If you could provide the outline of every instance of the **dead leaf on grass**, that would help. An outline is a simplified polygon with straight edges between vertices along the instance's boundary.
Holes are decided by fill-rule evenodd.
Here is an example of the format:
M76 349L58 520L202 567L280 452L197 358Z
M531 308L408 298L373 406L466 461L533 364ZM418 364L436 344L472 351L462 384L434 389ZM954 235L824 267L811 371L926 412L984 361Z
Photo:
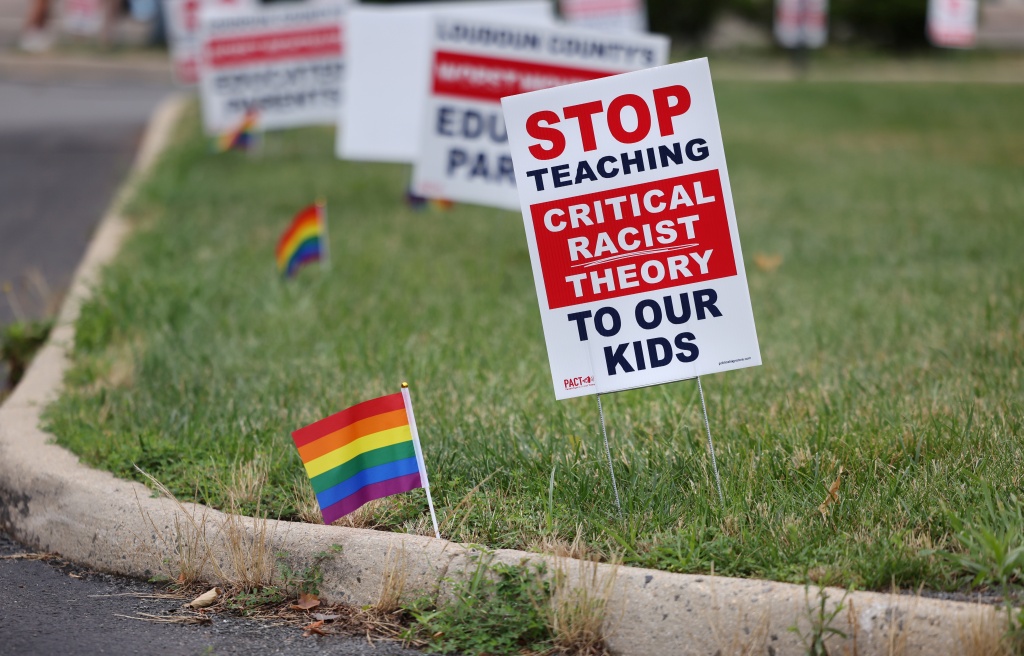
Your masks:
M293 610L310 610L320 605L321 602L317 596L309 593L301 593L296 603L292 604L289 608Z
M841 483L841 477L844 471L843 466L840 466L837 477L828 489L828 495L822 503L818 506L819 511L822 515L823 519L827 517L830 512L831 506L839 501L839 491Z
M199 596L188 604L189 607L198 609L199 608L205 608L214 604L221 592L219 588L215 587Z
M781 254L775 254L755 253L753 257L756 267L762 271L769 273L773 272L783 263L783 258Z

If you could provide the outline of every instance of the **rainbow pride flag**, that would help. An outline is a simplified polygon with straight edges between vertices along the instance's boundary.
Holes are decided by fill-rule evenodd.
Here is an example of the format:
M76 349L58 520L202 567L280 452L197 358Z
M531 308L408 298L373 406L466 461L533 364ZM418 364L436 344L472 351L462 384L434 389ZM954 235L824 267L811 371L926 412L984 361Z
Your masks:
M217 148L218 152L225 152L231 150L247 150L254 145L256 138L256 133L258 122L258 113L253 109L247 110L239 124L235 127L219 136L217 143Z
M326 260L327 254L326 231L326 211L324 203L315 203L300 211L280 238L275 251L275 258L279 272L286 277L291 277L303 266L312 262Z
M421 211L428 208L435 210L440 210L445 211L449 210L454 206L454 202L446 199L437 199L420 196L413 193L411 189L407 189L406 196L407 205L414 210Z
M435 533L439 536L423 458L416 430L408 387L403 383L402 392L363 402L293 432L292 436L316 495L325 525L329 524L370 501L421 487L426 491Z

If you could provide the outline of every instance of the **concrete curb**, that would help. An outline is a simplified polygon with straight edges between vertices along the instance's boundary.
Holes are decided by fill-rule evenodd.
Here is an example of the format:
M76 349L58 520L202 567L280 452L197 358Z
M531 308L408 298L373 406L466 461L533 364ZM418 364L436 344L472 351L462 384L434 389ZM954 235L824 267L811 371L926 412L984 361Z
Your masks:
M0 408L0 526L24 541L97 569L143 577L171 569L184 557L214 578L240 560L251 560L260 541L267 545L263 553L283 552L296 570L314 563L324 551L335 554L322 560L322 598L360 605L376 603L384 577L398 565L407 574L403 598L450 593L451 580L473 570L477 552L460 545L428 537L298 523L235 517L204 507L154 497L146 487L85 466L40 428L40 414L59 392L74 338L74 322L103 266L115 256L129 229L120 209L166 145L186 103L176 97L162 104L153 117L131 174L100 225L79 268L55 329L13 395ZM767 653L777 655L807 653L793 627L807 636L815 628L817 589L765 581L676 574L637 568L594 565L501 549L492 555L496 561L516 565L528 558L562 570L574 583L595 578L615 581L606 625L612 650L622 655ZM851 637L829 639L830 649L842 647L854 655L967 653L967 627L983 625L1001 631L995 609L954 602L865 592L852 593L826 588L830 609L845 599L844 608L830 624ZM210 561L188 555L192 551L213 554Z

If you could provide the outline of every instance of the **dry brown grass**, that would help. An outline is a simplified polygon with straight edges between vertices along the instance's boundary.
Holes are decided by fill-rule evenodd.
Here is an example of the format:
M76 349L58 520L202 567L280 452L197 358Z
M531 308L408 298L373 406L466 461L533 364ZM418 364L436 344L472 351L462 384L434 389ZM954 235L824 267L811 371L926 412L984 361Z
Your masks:
M272 547L272 533L268 519L258 510L251 519L233 512L225 513L220 534L227 552L226 574L223 578L226 587L244 591L255 590L272 584L275 572L275 559Z
M373 529L385 523L377 520L378 514L386 515L392 503L388 497L371 501L351 513L335 521L332 525L337 526L366 529Z
M226 490L231 498L231 502L236 506L254 504L258 504L262 496L262 490L266 486L269 474L270 463L258 456L250 461L235 465L230 477L230 486Z
M220 536L227 551L227 573L224 582L227 587L249 591L272 585L275 572L275 557L272 545L273 532L267 517L261 506L261 494L267 478L268 464L258 459L237 465L231 474L231 484L227 489L227 507L220 529ZM245 517L240 510L243 505L249 506L255 504L255 510L250 517Z
M180 584L190 586L204 580L208 564L219 570L217 562L211 559L211 551L207 531L207 520L208 508L192 504L189 509L165 486L153 476L136 466L136 470L144 476L163 498L170 500L175 507L171 536L167 536L157 525L150 514L143 507L136 493L136 500L142 517L151 528L154 536L164 547L162 552L172 554L171 558L159 558L160 562L164 563L167 576ZM148 543L142 539L143 545Z
M166 562L168 576L179 584L189 586L208 579L210 575L226 588L236 591L249 591L271 585L275 572L275 559L272 547L272 532L270 523L260 508L260 479L265 480L265 465L257 463L245 463L232 474L232 485L238 484L241 491L257 507L251 519L239 513L241 498L228 488L228 510L224 515L216 534L211 534L209 517L210 509L199 505L186 506L165 485L143 470L136 468L163 497L173 502L175 510L171 535L165 535L139 501L139 509L156 537L173 556ZM227 554L226 563L219 562L211 545L216 540L221 540Z
M556 652L581 656L604 656L608 654L607 637L611 632L614 622L609 619L610 604L618 571L618 566L602 567L597 562L557 559L554 566L551 593L547 615L548 622L554 637L553 644Z
M962 618L957 624L957 632L961 649L961 653L965 656L1014 656L1013 651L1007 641L1007 625L1005 617L992 607L978 604L968 614L966 618Z
M585 542L583 524L578 524L574 538L570 541L558 535L544 535L530 544L528 550L540 553L553 555L557 558L568 558L580 560L599 561L608 560L604 554Z
M386 556L378 600L374 607L379 612L389 614L396 612L401 608L401 602L408 576L408 564L404 541L398 549L391 545Z
M304 478L293 482L292 491L294 499L294 503L299 519L303 522L314 524L319 524L323 522L322 516L315 493L308 479Z

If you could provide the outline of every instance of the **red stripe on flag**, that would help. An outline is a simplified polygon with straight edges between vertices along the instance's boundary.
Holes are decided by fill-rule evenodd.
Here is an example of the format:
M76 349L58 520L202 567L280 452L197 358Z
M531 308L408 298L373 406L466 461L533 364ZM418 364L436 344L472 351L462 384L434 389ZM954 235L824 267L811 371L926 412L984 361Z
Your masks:
M326 435L342 429L356 422L381 414L405 408L401 392L363 402L305 427L299 429L291 434L297 447L301 447L314 441Z
M313 204L302 210L296 215L291 224L280 238L275 251L275 257L280 257L286 245L298 231L310 224L318 224L320 221L320 216L319 205Z

